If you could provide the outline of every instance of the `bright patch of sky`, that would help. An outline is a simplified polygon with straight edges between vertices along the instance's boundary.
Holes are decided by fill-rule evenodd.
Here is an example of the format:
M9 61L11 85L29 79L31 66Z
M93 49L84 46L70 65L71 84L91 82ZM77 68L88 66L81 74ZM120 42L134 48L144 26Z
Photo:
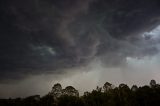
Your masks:
M160 25L154 29L153 30L149 32L146 32L141 36L147 39L158 40L160 40Z
M54 48L47 46L43 45L45 46L33 46L32 44L32 49L37 52L42 56L50 55L54 55L52 56L56 55L56 50L55 52Z

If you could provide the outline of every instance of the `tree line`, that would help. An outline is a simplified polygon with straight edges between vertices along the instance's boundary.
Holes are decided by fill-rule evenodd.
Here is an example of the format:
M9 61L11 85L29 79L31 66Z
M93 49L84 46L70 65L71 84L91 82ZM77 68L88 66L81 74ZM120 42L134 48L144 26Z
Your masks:
M61 84L58 83L54 85L51 91L52 92L50 92L44 96L40 97L40 95L36 95L27 97L26 98L6 99L0 99L0 106L160 106L160 85L155 83L157 82L155 80L151 80L149 85L146 85L139 87L137 85L133 85L131 88L126 84L121 84L117 87L113 86L111 83L107 82L102 86L104 87L98 87L90 92L83 92L85 93L81 96L79 96L78 90L71 86L69 86L64 89L62 89Z

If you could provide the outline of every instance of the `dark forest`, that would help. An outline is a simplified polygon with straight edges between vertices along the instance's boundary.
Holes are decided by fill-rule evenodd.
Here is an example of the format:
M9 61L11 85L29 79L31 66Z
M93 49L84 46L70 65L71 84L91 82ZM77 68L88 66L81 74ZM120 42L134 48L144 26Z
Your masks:
M139 87L137 85L133 85L131 88L129 87L125 84L121 84L117 87L108 82L107 82L102 86L104 87L98 87L90 92L83 92L85 93L81 96L79 96L79 94L77 90L73 87L72 86L68 86L64 89L62 89L61 84L58 83L53 86L52 91L47 94L47 95L40 97L40 95L35 95L24 98L20 98L12 99L11 98L7 99L0 99L0 106L156 106L160 105L160 85L155 83L157 82L155 80L151 80L149 85L146 85Z

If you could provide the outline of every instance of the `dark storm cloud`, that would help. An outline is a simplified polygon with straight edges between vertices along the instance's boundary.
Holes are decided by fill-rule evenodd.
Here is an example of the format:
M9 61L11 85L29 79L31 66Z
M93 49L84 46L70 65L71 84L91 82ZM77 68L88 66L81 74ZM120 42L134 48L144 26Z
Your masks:
M150 44L140 35L146 31L150 30L158 25L160 21L160 0L29 0L25 1L19 0L9 1L11 0L6 0L4 1L0 1L0 49L1 47L0 56L0 71L1 79L17 79L22 78L28 75L37 74L52 72L61 73L56 69L65 68L78 67L82 65L85 65L91 61L96 57L100 58L106 66L115 66L119 65L124 64L127 56L132 57L142 57L148 55L153 55L160 51L154 46L150 46Z

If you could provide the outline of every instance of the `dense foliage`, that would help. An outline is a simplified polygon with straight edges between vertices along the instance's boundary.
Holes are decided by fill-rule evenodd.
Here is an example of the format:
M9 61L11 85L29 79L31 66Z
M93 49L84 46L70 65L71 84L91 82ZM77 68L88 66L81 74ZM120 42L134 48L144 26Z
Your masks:
M55 99L53 96L53 95L48 94L42 97L38 96L40 95L31 96L26 98L6 99L1 99L0 102L0 106L160 106L160 85L158 84L153 80L151 80L150 85L146 85L141 87L136 87L138 86L134 85L130 88L125 84L121 84L117 87L115 87L111 84L107 82L106 82L102 88L101 87L97 87L96 89L91 92L85 92L83 96L79 96L63 95Z

